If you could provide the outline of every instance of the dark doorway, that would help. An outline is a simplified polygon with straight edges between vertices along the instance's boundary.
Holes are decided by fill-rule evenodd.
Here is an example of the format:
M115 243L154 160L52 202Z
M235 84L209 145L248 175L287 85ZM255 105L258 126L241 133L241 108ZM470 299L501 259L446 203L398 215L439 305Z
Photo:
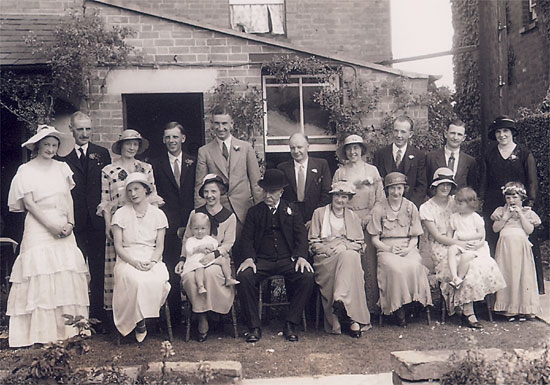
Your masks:
M204 144L204 118L203 93L163 93L161 94L122 94L124 110L124 128L134 128L150 141L150 148L141 158L146 159L151 159L160 155L165 149L162 139L164 125L169 122L176 121L180 123L186 128L187 134L184 151L196 156L199 147Z

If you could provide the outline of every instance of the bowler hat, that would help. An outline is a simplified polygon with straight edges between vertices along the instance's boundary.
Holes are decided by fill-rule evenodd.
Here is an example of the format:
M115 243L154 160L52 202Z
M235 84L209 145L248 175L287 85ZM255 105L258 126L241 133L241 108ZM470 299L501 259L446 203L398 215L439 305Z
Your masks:
M454 180L454 175L453 171L448 168L444 167L440 167L434 172L433 179L432 184L431 182L431 187L435 187L443 183L450 183L454 185L456 188L457 184Z
M506 128L511 130L514 137L519 133L516 126L516 122L512 119L508 117L503 115L496 118L491 124L489 128L488 135L489 140L496 140L496 136L495 134L497 129Z
M365 155L367 148L363 138L361 136L354 134L353 134L346 137L343 143L337 150L337 154L338 158L343 160L347 160L347 156L345 152L345 149L347 145L353 144L357 144L361 147L362 151L362 155Z
M36 144L46 137L56 137L59 141L59 146L57 152L58 156L65 156L69 154L74 147L74 142L72 141L70 136L66 134L59 131L54 127L46 125L39 125L36 134L34 135L21 145L21 147L25 147L30 150L34 150Z
M399 172L392 172L388 174L387 174L384 179L384 187L387 188L394 185L408 185L407 182L407 176Z
M216 174L210 173L212 174L207 174L203 179L202 185L201 186L199 190L199 196L203 198L204 198L204 188L206 184L213 182L215 182L224 187L226 192L228 191L228 186L226 182L222 179L222 177Z
M278 190L284 188L288 185L286 178L284 174L281 170L277 169L266 169L264 176L258 183L261 188L268 191Z
M138 140L140 143L139 148L136 154L141 154L148 149L149 145L149 141L141 136L139 132L133 129L126 129L121 133L119 138L112 146L112 151L114 154L121 155L121 146L123 141L128 140Z

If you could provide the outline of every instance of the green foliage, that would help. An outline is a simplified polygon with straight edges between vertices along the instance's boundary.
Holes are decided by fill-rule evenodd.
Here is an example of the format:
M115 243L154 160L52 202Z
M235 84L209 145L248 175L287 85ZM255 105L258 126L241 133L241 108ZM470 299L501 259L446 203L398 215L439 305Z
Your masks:
M481 124L480 85L480 75L477 60L476 52L467 52L453 55L454 80L456 89L455 102L456 100L455 110L456 114L465 122L467 127L475 131L469 135L474 138L480 134ZM479 38L478 25L479 21L478 8L478 0L451 0L452 18L454 32L453 39L453 48L479 44Z
M334 67L312 56L304 58L297 56L285 55L287 56L277 56L267 63L263 64L262 71L270 75L274 76L278 83L288 83L290 75L295 74L315 75L321 82L328 82L333 76L342 76L342 71L340 67Z
M507 353L495 360L485 356L477 350L469 350L465 359L461 360L454 358L455 362L453 369L444 375L440 382L441 385L467 384L475 385L510 384L535 385L550 384L550 348L547 344L544 349L538 350L526 351L522 353Z
M33 128L40 124L49 123L54 112L54 99L72 100L72 104L78 107L82 98L87 98L92 69L101 65L121 65L127 63L133 49L124 42L125 38L132 36L133 32L128 28L114 27L109 31L98 14L89 12L85 15L70 12L57 27L52 40L47 42L41 41L31 32L25 42L33 48L35 54L48 58L47 71L41 74L16 73L11 71L2 72L1 77L2 85L0 104L28 126Z

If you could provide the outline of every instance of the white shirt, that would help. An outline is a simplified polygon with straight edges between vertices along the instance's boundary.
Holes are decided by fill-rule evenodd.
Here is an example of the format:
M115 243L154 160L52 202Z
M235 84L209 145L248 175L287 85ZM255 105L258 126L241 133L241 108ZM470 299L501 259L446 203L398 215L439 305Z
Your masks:
M304 167L304 182L306 182L307 176L308 162L309 158L305 158L307 159L302 163L299 163L295 161L294 162L294 167L295 173L296 183L298 183L298 177L301 165L302 166Z
M453 151L449 150L446 145L445 147L444 147L446 167L448 167L450 155L451 155L452 152L454 155L455 160L453 168L453 174L456 175L459 158L460 149Z
M275 204L274 209L275 207L275 212L276 212L280 203L280 200ZM272 210L272 207L268 206L269 209Z
M392 144L392 151L394 162L396 159L398 150L401 150L401 163L403 160L407 149L408 143L407 143L401 148L397 147L394 142L394 144Z
M87 155L88 147L88 143L86 143L86 144L82 146L75 144L75 150L78 158L80 159L81 155L80 149L82 148L84 155Z
M168 153L168 156L172 172L174 172L175 164L176 159L177 159L179 163L179 168L181 173L182 167L182 152L180 152L180 153L177 157L173 155L170 153Z
M232 136L230 135L226 140L222 141L217 138L216 139L218 142L220 149L223 155L223 143L225 143L228 151L228 161L230 156L231 150L231 140Z

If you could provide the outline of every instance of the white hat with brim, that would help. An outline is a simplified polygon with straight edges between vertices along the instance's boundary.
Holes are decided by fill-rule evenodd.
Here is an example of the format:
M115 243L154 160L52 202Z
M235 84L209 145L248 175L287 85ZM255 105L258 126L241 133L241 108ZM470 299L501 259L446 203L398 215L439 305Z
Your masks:
M46 137L56 137L59 141L59 146L57 151L57 155L63 157L67 155L71 152L74 147L74 142L71 136L67 134L63 133L59 131L54 127L46 125L38 126L36 134L29 139L20 146L25 147L30 150L34 150L36 144Z
M347 156L345 152L345 147L348 145L352 144L356 144L360 145L362 149L362 154L360 155L364 156L367 150L367 148L366 144L364 140L361 136L354 134L346 137L343 143L336 151L338 158L342 160L348 160Z
M112 148L112 153L119 155L121 154L121 146L123 141L128 140L138 140L140 143L137 153L138 155L141 154L148 149L149 145L149 141L141 136L139 132L133 129L125 129L120 135L119 140L113 143Z
M454 175L453 171L448 168L444 167L440 167L442 168L439 168L435 171L433 176L433 180L431 184L431 187L436 187L441 184L444 183L449 183L455 186L456 188L457 184L454 180Z
M151 189L151 185L148 179L147 180L147 175L141 172L136 172L129 174L124 183L125 189L132 183L133 183L137 182L142 184L148 188L150 191Z
M328 194L343 194L347 195L352 196L356 194L354 187L351 182L344 181L340 181L332 184L331 189Z

